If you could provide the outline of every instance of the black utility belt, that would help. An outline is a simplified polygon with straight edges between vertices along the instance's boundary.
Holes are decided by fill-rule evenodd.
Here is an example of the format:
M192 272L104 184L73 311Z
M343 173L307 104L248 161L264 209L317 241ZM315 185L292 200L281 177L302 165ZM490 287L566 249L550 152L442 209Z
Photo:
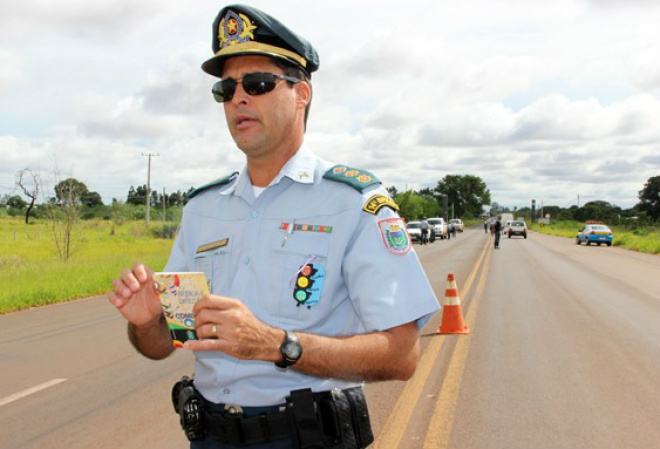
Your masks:
M219 413L208 410L202 397L195 387L192 379L185 377L172 389L172 398L175 410L180 416L181 425L190 441L200 441L210 436L225 444L245 444L262 443L290 437L297 449L328 449L332 448L353 449L365 448L374 441L371 428L365 395L362 386L343 390L336 388L325 392L313 393L311 389L293 390L286 399L286 404L274 413L262 413L256 416L246 416L238 409L229 408L229 411Z

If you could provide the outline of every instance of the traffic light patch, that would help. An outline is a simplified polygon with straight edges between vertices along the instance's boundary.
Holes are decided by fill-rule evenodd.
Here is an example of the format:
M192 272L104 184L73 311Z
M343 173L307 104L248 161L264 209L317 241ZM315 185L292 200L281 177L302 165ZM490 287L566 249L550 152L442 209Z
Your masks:
M293 298L296 302L297 306L305 305L308 309L319 302L325 277L325 272L322 266L307 264L300 268L296 280L293 292Z

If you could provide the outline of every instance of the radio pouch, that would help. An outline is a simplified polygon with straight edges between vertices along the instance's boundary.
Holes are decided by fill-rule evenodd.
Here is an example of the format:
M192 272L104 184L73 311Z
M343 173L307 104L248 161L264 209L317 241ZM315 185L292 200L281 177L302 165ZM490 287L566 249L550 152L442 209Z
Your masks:
M316 414L314 397L311 389L292 390L287 400L286 407L291 435L296 449L324 449L320 424Z

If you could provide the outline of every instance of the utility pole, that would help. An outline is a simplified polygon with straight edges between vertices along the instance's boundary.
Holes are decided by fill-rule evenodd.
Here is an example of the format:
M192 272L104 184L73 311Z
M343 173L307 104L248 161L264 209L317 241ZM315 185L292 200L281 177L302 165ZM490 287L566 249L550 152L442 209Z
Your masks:
M165 187L163 187L163 224L165 223L166 219L166 204L167 200Z
M156 153L150 153L144 154L143 152L142 157L148 157L148 175L147 180L146 203L146 214L145 212L146 220L146 225L148 229L150 225L150 195L151 197L150 183L151 157L155 157L160 155Z

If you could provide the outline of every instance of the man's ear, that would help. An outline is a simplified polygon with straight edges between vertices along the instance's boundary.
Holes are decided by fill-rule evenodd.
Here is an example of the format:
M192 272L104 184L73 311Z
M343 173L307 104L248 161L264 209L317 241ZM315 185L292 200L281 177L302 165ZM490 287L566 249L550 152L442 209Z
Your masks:
M311 88L307 82L302 81L295 84L296 89L298 98L298 102L301 104L304 109L311 101L312 92Z

